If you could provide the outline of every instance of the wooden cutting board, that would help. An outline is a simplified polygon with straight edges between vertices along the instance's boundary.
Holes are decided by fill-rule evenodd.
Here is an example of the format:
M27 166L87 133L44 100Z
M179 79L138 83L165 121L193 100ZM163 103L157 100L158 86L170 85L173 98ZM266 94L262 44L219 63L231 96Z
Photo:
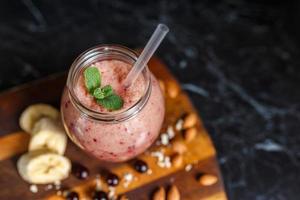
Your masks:
M72 175L67 179L62 182L62 186L76 191L80 193L81 197L87 199L95 186L95 180L96 174L101 174L104 169L112 171L122 177L122 174L129 171L135 175L136 179L128 188L124 188L121 183L115 190L119 193L125 193L128 198L133 200L137 199L142 200L150 199L157 187L164 186L166 189L173 184L177 186L181 195L181 199L188 200L198 200L202 199L211 200L227 200L222 180L216 157L216 152L210 139L199 118L196 126L198 130L198 135L193 141L186 145L188 149L187 156L184 157L184 165L178 168L172 167L168 169L162 169L156 165L155 158L145 154L141 155L142 159L146 160L153 172L151 175L139 174L133 170L131 162L117 164L105 163L89 156L69 141L66 156L74 162L78 162L84 165L89 169L90 173L89 179L84 181L77 179ZM45 185L38 185L38 193L32 193L29 189L30 185L22 180L16 169L16 162L20 154L26 153L29 140L29 134L21 131L18 124L18 120L21 112L29 105L36 103L49 103L59 108L60 99L66 78L66 74L59 74L53 76L14 88L0 94L0 193L0 200L8 199L12 200L23 199L64 199L55 195L57 191L55 189L47 190ZM175 98L170 98L167 92L165 93L166 103L166 118L162 131L167 129L168 125L173 125L183 113L197 112L193 107L186 94L179 89L179 95ZM173 83L179 88L178 83L159 59L154 58L149 62L149 67L156 77L164 82L166 87ZM210 186L201 186L195 177L203 173L215 174L218 178L217 183ZM192 169L186 172L185 167L192 162ZM177 139L183 141L181 133L177 133ZM160 147L154 145L150 151L158 150ZM166 153L171 152L170 148L166 146Z

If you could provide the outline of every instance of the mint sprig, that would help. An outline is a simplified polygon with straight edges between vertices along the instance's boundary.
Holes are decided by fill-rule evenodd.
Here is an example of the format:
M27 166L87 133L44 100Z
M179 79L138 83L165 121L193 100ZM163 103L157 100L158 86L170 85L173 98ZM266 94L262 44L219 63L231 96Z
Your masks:
M116 94L111 86L112 85L107 85L101 88L101 74L97 68L92 66L87 68L86 68L84 72L85 85L90 94L96 99L96 102L109 110L117 110L123 107L123 101L121 97Z
M105 98L101 99L97 99L97 102L103 106L104 107L110 110L116 110L122 107L123 105L123 101L121 97L115 94L111 94L113 95L108 96Z
M85 85L88 91L92 94L95 89L101 86L101 75L98 69L97 68L92 66L93 67L89 67L84 71Z

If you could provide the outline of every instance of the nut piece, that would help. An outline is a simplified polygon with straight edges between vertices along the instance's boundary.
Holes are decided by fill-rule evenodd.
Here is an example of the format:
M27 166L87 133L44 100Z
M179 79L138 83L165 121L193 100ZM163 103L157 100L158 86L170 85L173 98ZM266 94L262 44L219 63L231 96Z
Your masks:
M180 200L180 194L178 189L177 186L174 185L173 184L168 192L167 196L167 200Z
M155 192L153 196L153 200L165 200L166 193L164 188L163 187L159 187L159 189Z
M172 160L172 165L177 168L181 166L182 166L183 162L183 158L180 154L176 153L173 157Z
M173 98L177 97L179 93L179 89L176 83L174 82L176 81L169 81L167 84L167 90L169 97Z
M188 142L192 141L196 136L197 134L197 128L193 127L191 128L189 128L185 131L184 136L185 141Z
M198 180L199 183L204 186L210 186L214 184L218 181L218 178L214 175L209 174L205 174L201 176L200 176Z
M162 80L158 80L160 88L163 94L165 93L165 85L163 81Z
M197 121L197 115L195 113L191 113L189 114L184 118L183 127L185 129L193 127L196 123Z
M186 148L185 144L180 141L175 141L172 143L173 151L179 154L182 154L186 152L187 150L187 146Z

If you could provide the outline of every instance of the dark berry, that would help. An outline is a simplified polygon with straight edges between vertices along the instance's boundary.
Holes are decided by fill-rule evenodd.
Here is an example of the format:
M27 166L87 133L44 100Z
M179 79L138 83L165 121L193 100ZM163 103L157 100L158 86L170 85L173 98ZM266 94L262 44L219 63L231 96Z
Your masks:
M116 174L110 173L109 173L106 178L107 184L110 186L117 186L119 182L119 178Z
M66 197L66 200L79 200L79 196L77 192L73 191L69 193L68 193Z
M134 166L135 170L141 173L143 173L147 172L148 168L148 167L147 163L142 160L136 160L134 164Z
M108 200L108 198L107 194L103 191L95 191L94 195L93 196L93 200Z
M74 164L73 164L72 168L72 172L74 175L75 176L79 179L85 179L89 176L89 172L87 168L84 166L80 164L76 163Z

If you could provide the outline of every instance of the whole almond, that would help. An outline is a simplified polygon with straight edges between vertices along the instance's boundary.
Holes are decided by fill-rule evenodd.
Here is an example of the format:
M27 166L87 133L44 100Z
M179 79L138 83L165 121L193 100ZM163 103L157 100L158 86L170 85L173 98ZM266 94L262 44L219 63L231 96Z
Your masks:
M173 184L168 192L167 196L167 200L180 200L180 194L178 189L177 186L174 185Z
M170 97L173 98L177 97L179 93L179 89L177 83L176 85L175 81L169 81L167 84L167 92Z
M154 194L152 199L155 200L165 200L166 193L164 188L163 187L159 187L159 188Z
M199 183L204 186L210 186L216 183L218 180L217 176L209 174L205 174L201 176L200 176L198 180Z
M197 115L195 113L191 113L189 114L184 118L183 127L185 129L193 127L197 122Z
M179 141L176 141L172 142L172 145L173 151L179 154L182 154L186 152L187 151L187 147L186 146L183 142Z
M159 85L163 94L165 93L165 85L163 81L161 80L157 80L159 81Z
M182 155L181 155L177 153L172 157L172 165L177 168L181 166L182 166L183 162L183 158Z
M186 129L184 133L184 137L185 141L189 142L191 141L196 137L197 133L197 128L195 127L190 128Z

